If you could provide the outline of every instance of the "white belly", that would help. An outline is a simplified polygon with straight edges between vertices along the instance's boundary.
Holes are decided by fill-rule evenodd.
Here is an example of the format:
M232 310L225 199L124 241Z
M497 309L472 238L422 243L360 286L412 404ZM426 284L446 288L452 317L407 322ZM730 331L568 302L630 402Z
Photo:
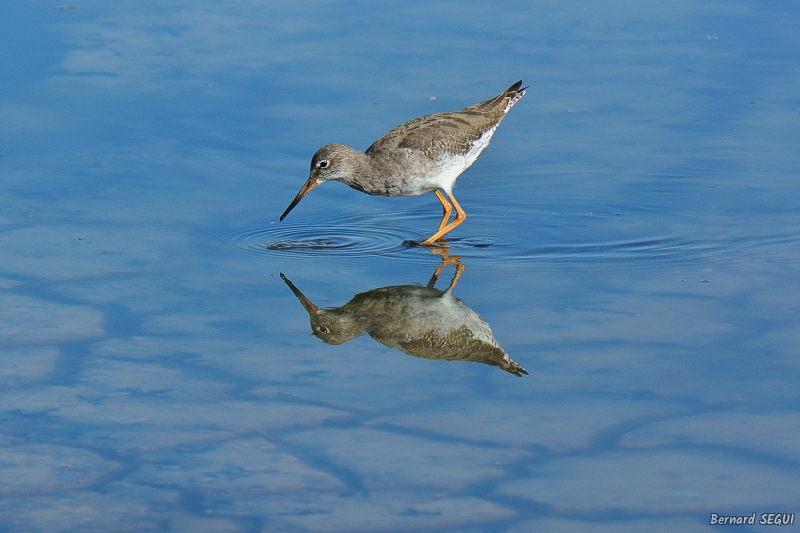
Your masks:
M489 144L491 138L497 127L497 124L494 127L486 131L479 139L475 141L470 150L464 154L459 154L441 153L434 161L434 168L426 173L423 178L428 192L438 189L442 189L449 194L452 194L452 189L458 177L468 168L473 164L480 154Z

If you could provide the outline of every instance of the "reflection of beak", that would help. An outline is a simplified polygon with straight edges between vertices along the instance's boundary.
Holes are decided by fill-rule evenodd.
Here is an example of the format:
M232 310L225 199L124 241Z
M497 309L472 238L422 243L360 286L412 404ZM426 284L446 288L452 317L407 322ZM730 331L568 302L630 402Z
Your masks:
M309 178L300 190L294 199L285 211L281 216L279 220L282 221L287 215L300 201L308 192L320 183L317 179L313 177L309 177Z
M316 314L318 311L320 309L307 299L292 283L283 273L280 273L280 276L292 291L297 298L298 298L305 309L309 314Z

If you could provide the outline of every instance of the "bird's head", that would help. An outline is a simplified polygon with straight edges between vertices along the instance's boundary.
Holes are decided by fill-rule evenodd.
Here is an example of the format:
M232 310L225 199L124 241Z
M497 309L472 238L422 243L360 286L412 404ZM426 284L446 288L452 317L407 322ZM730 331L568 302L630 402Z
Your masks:
M312 331L314 335L326 343L333 345L339 345L360 336L367 330L369 323L365 318L342 308L336 309L321 309L310 301L284 274L280 272L280 276L295 295L309 315Z
M307 193L324 181L339 180L344 180L353 175L354 171L358 164L358 158L363 154L348 146L336 143L332 143L324 146L317 151L312 158L310 169L310 176L289 206L281 216L281 222Z

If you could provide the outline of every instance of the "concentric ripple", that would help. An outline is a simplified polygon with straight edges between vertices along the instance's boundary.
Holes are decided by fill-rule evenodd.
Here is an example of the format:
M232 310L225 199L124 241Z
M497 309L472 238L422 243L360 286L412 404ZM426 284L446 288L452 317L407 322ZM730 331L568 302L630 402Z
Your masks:
M259 254L317 255L327 253L338 255L388 255L402 252L406 248L402 243L406 235L389 227L367 227L355 228L351 226L334 227L317 225L294 226L285 224L279 225L271 225L233 231L220 236L226 247L242 253Z
M795 233L764 233L736 234L721 228L707 232L700 236L681 233L661 234L632 234L623 226L607 226L580 224L570 219L563 225L542 225L538 234L527 236L519 227L503 240L477 235L451 237L433 247L421 246L419 241L408 237L425 237L430 225L430 217L411 214L384 216L363 213L338 216L336 224L313 220L291 224L272 224L230 231L218 236L217 245L226 252L263 255L334 257L361 259L378 256L390 256L413 262L430 261L429 252L441 255L442 249L469 262L487 262L492 264L515 263L561 264L565 262L598 261L628 262L646 267L654 262L692 263L699 260L726 263L744 261L747 257L773 250L781 256L796 256L800 251L800 240Z

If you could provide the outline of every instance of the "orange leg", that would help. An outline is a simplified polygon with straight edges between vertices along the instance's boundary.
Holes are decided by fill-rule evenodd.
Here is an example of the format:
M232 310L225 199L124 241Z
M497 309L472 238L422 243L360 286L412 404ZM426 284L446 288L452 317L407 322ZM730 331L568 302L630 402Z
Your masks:
M450 292L454 289L460 278L467 266L457 262L454 265L456 269L453 278L445 292Z
M456 215L455 219L444 227L440 226L436 233L421 243L424 245L430 245L439 239L444 235L462 223L466 218L466 214L451 194L447 194L447 197L456 211ZM443 205L445 201L437 189L436 193Z
M439 190L433 191L441 203L443 207L443 217L441 221L437 230L438 231L442 230L447 224L449 218L452 212L452 207L447 201L444 196Z
M449 249L446 244L443 246L437 245L429 249L431 252L441 256L441 261L434 272L427 286L433 288L439 276L445 267L452 264L456 270L452 279L446 291L451 291L456 285L466 267L458 261L464 256L449 254Z

